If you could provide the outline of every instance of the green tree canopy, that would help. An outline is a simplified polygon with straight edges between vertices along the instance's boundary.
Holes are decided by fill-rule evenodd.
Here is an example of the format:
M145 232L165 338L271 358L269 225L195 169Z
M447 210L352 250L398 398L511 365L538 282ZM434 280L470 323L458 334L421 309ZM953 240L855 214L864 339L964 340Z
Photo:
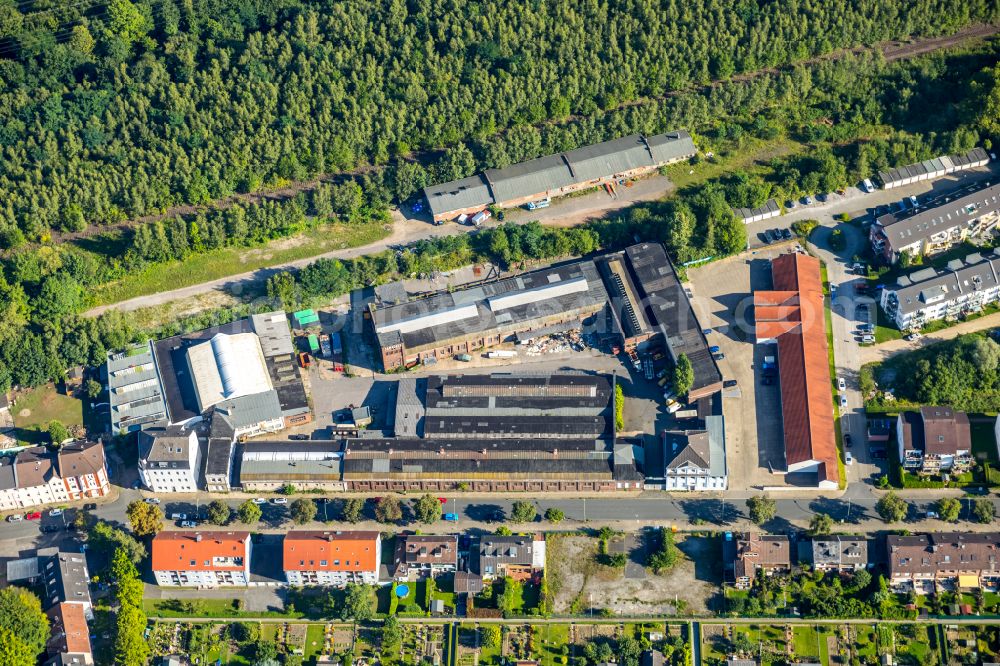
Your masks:
M442 505L436 496L428 493L414 501L414 513L419 521L426 524L431 524L440 520L442 515Z

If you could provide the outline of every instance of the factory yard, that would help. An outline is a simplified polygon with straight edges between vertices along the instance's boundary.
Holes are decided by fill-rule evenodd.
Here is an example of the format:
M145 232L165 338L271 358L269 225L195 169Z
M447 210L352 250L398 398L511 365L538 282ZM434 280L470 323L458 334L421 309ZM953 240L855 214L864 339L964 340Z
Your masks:
M723 408L726 424L727 464L730 490L744 490L785 485L784 476L775 473L785 468L781 415L780 387L777 382L766 386L756 369L761 367L765 355L774 353L773 347L756 346L752 314L752 294L754 290L771 288L768 261L796 247L794 241L765 250L754 251L749 259L745 256L735 257L688 270L693 306L700 323L714 332L709 335L709 343L720 347L726 358L720 362L720 369L727 380L737 380L737 386L724 392Z
M678 540L678 546L684 555L672 570L657 575L645 566L648 542L655 539L654 531L646 530L640 533L618 534L609 541L608 553L625 553L627 562L623 569L601 564L598 537L575 534L550 536L547 542L547 583L553 596L553 613L633 615L700 615L709 612L721 580L721 567L715 572L713 565L719 544L717 539L693 536Z

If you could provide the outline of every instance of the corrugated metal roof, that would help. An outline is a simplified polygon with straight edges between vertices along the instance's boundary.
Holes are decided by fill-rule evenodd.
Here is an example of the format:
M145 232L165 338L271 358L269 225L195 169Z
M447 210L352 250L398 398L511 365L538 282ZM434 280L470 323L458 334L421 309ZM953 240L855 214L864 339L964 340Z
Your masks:
M430 207L432 214L436 215L454 210L458 210L480 206L485 207L495 202L493 197L482 175L478 174L470 177L425 188L424 193Z
M589 286L585 277L580 276L569 280L560 280L531 289L503 294L489 299L488 305L492 311L496 312L521 305L525 305L566 295L588 291Z

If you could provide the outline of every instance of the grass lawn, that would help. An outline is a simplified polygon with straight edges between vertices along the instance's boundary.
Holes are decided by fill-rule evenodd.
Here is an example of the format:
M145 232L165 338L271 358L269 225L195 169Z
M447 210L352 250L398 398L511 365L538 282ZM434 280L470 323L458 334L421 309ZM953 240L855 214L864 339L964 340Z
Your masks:
M877 315L875 321L875 338L876 344L895 340L899 340L903 338L903 333L896 327L895 323L885 312L880 305L877 305Z
M562 666L561 661L563 654L563 648L569 644L569 624L541 624L532 626L533 637L532 642L532 656L540 662L541 666Z
M679 188L730 174L733 170L764 170L764 166L755 166L755 162L769 160L776 157L802 152L806 146L793 140L785 138L766 140L750 138L739 146L735 145L723 155L717 155L711 160L703 159L697 164L692 166L686 161L667 167L665 171L673 183Z
M184 603L169 599L163 600L145 599L143 603L144 611L152 618L174 618L183 617L228 618L232 617L245 618L289 618L298 619L304 617L305 613L300 611L290 613L270 611L238 611L233 608L232 600L226 599L210 599L186 600L190 607Z
M817 658L824 665L829 662L821 657L827 652L825 644L826 640L826 634L822 634L813 626L795 626L793 629L793 647L796 659L800 661L810 661Z
M303 661L309 663L311 659L321 654L323 650L325 640L324 625L316 624L311 624L307 626L306 637L306 641L304 649Z
M83 405L80 400L60 394L51 383L32 390L19 398L12 409L18 438L26 443L48 442L48 434L43 434L50 420L58 420L68 427L83 425Z
M422 605L426 592L426 581L420 581L416 582L405 582L409 592L405 597L399 598L396 612L400 615L423 615L425 611ZM392 586L394 595L399 586Z
M993 463L997 463L997 444L994 431L994 424L989 422L972 421L971 426L972 452L976 460L985 460Z
M451 576L439 576L435 581L435 587L431 595L431 600L442 600L447 608L455 608L455 595L453 589L453 580Z
M481 640L476 636L477 630L475 626L462 624L459 628L458 642L460 646L468 646L479 645L479 664L499 664L501 659L502 646L490 649L483 646ZM458 666L471 666L466 660L461 660Z
M346 224L339 223L325 224L288 238L278 239L258 248L227 248L193 256L181 261L150 266L119 281L94 288L89 295L88 304L92 306L108 304L146 295L180 288L297 260L304 259L331 251L367 245L390 235L383 221ZM102 260L107 260L103 253L97 256Z

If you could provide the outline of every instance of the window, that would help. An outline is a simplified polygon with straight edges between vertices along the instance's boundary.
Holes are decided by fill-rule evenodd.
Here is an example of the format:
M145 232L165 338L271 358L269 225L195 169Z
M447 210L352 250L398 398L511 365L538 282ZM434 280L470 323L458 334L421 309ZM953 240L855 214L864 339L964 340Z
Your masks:
M328 561L326 560L321 560L320 563L320 565L325 567L326 566L328 565Z

